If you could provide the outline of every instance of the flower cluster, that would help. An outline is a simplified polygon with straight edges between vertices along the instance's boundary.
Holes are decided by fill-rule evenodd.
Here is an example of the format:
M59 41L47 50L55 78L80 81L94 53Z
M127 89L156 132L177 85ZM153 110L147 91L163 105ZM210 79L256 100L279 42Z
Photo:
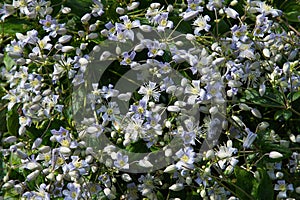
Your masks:
M15 0L0 4L1 34L1 54L0 116L6 125L0 127L0 197L26 199L198 199L300 199L300 139L299 127L300 84L299 61L300 39L299 26L286 18L283 11L265 2L257 1L189 0L171 4L130 1L107 1L95 0L83 3L79 1L73 4L47 0ZM27 24L12 26L17 18Z

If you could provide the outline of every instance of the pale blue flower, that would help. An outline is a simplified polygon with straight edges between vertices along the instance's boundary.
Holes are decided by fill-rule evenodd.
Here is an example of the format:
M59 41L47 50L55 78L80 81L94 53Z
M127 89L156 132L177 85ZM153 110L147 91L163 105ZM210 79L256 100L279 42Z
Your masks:
M129 169L128 158L128 156L126 155L123 156L121 152L120 152L116 153L116 154L115 158L112 159L116 160L114 162L114 166L115 166L120 169Z

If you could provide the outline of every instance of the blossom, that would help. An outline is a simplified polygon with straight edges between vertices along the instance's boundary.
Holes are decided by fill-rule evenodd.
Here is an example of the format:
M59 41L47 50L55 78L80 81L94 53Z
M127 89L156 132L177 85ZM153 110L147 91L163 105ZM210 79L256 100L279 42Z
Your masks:
M118 168L123 169L129 169L128 158L128 156L126 155L123 156L121 152L116 152L118 153L112 153L111 155L112 159L116 160L114 161L114 165Z
M192 80L192 81L191 85L188 84L185 89L185 93L190 94L188 98L188 99L187 103L191 104L195 104L198 99L198 98L202 100L205 98L206 91L202 88L201 88L200 84L200 80Z
M194 163L195 152L194 151L192 147L183 147L185 148L181 149L174 154L180 159L176 164L177 169L193 169L194 167L193 163Z
M107 107L103 105L99 110L96 111L100 112L105 114L102 115L102 119L105 121L103 122L108 121L113 121L115 119L115 115L119 114L120 112L119 107L118 109L118 104L115 102L109 102Z
M279 191L280 191L278 195L277 195L279 199L287 198L287 192L288 190L292 191L294 190L293 185L294 184L287 184L286 185L285 180L278 180L274 187L274 190Z
M63 190L63 195L66 197L63 199L68 200L76 200L80 198L81 194L81 188L79 184L73 183L68 183L67 185L68 191L67 189Z
M138 92L140 94L144 95L143 98L145 101L146 99L147 103L152 96L155 101L156 101L160 100L159 99L160 94L156 86L156 83L149 81L149 83L147 85L143 86L141 86Z
M187 10L185 11L188 12L193 11L197 11L201 12L203 11L203 7L199 5L203 3L203 0L187 0L188 6Z
M164 53L163 49L166 49L165 44L161 43L159 43L159 42L155 40L156 41L149 41L145 43L146 48L147 47L149 51L147 55L148 55L148 57L162 56Z
M55 30L55 26L57 25L57 20L55 19L51 19L53 18L49 15L47 15L45 19L42 19L38 22L43 25L43 29L47 32L50 32Z
M211 26L212 25L210 25L206 22L210 21L210 17L207 15L203 16L201 15L194 21L193 25L197 27L195 29L194 31L195 36L196 35L200 35L200 31L204 30L208 32Z
M155 17L154 18L155 23L159 24L158 25L157 30L160 32L165 30L165 28L171 28L169 29L173 28L173 22L169 20L168 19L168 13L166 12L164 12L160 14Z
M135 62L133 62L135 55L136 57L136 53L137 52L133 51L129 54L128 52L124 52L123 55L122 53L123 59L120 63L122 65L131 65Z

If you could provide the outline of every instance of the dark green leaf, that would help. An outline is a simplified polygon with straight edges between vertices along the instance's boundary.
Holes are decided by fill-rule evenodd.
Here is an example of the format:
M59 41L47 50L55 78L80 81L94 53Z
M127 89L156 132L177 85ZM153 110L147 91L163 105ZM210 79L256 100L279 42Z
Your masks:
M9 35L12 36L13 36L17 33L23 33L30 29L30 24L28 20L21 19L13 17L8 17L5 22L4 25L4 33ZM0 26L0 30L2 33L2 26Z
M276 111L276 113L274 115L274 120L278 120L283 114L284 110L280 110Z
M257 189L257 194L256 199L261 200L274 199L274 191L272 182L267 173L266 170L260 169L259 170L261 178L259 185Z
M300 16L300 11L292 11L290 12L284 14L286 15L284 15L287 19L288 21L293 22L300 22L299 18L297 17Z
M67 0L65 5L71 8L72 10L72 12L77 14L81 17L82 17L84 13L88 13L90 9L91 4L92 6L92 1L88 0Z
M288 99L291 99L292 102L295 101L300 98L300 91L297 92L289 93L287 96ZM291 97L292 94L292 99Z
M133 143L126 147L126 151L127 150L131 152L140 153L144 153L148 152L148 149L146 145L143 141L140 141Z
M274 89L267 89L265 94L263 95L265 96L260 96L259 92L255 89L248 89L246 90L245 91L245 97L240 100L243 102L250 102L261 106L268 107L280 107L284 106L284 103L283 98L281 93Z
M290 119L293 113L289 110L278 110L274 115L274 119L277 120L281 117L283 117L286 121Z
M254 177L253 174L246 170L236 166L234 172L237 179L237 182L235 183L237 187L236 188L236 193L240 199L247 200L247 199L251 199L251 192L253 188L254 181Z
M289 110L285 110L283 113L283 117L286 121L290 119L293 113Z
M15 135L16 137L18 135L19 123L18 124L19 120L19 117L16 106L14 106L8 113L7 111L6 119L7 123L7 127L8 131L11 135Z
M160 200L164 200L165 198L161 192L159 191L157 191L156 196L157 194L157 199Z

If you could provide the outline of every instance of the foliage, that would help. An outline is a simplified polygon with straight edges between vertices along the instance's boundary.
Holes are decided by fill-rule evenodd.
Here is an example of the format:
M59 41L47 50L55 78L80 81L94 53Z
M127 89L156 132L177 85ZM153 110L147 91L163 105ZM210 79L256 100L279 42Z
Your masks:
M300 82L299 63L300 35L300 2L296 0L275 1L217 0L157 1L91 0L5 0L0 6L0 48L1 74L0 101L0 198L9 199L225 199L300 199Z

